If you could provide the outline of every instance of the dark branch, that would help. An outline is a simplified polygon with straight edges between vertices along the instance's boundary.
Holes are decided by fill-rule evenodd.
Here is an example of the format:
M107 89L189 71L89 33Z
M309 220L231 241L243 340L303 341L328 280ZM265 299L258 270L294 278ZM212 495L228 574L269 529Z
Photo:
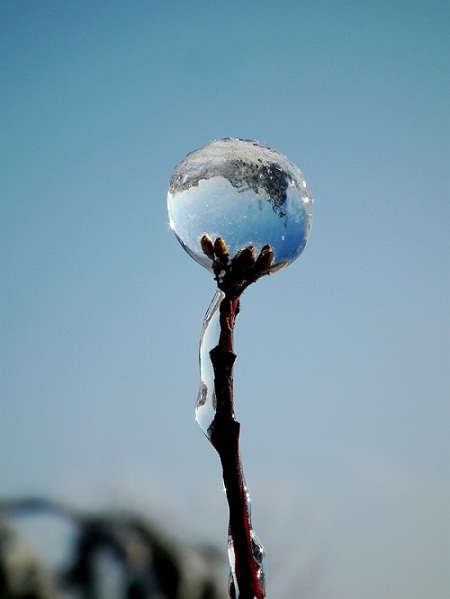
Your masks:
M216 402L215 417L208 432L210 440L220 457L223 473L223 479L229 507L229 533L234 553L234 573L237 590L232 577L229 590L231 599L264 599L265 596L260 547L255 553L247 489L245 483L239 451L239 439L240 425L234 415L233 384L233 367L236 356L233 351L233 334L236 316L239 311L239 298L243 291L252 283L265 274L269 273L273 258L271 246L265 246L257 258L252 245L242 249L231 260L225 243L220 237L213 242L205 235L202 240L202 246L206 255L212 260L218 286L225 294L220 306L220 336L218 345L211 350L210 357L214 371L214 383Z

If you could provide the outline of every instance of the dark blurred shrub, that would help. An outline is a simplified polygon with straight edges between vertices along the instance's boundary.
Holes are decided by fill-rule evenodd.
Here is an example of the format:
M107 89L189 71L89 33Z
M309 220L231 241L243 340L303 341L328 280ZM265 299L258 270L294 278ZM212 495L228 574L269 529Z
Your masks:
M48 500L36 499L0 500L0 599L225 599L223 573L223 562L217 551L210 547L194 547L174 541L144 517L133 513L113 513L87 514ZM41 557L32 555L26 548L15 528L16 520L25 515L35 517L43 514L70 522L74 529L68 560L58 572L46 565Z

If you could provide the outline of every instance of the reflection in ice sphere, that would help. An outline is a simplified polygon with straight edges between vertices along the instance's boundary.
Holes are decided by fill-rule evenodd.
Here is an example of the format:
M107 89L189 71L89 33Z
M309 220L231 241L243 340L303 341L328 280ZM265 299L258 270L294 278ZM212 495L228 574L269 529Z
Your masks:
M183 247L196 261L217 274L217 259L225 264L226 260L232 260L241 250L248 248L262 259L268 247L271 252L267 273L290 263L300 255L307 241L311 224L313 202L308 193L306 183L300 170L284 156L277 151L255 141L235 139L223 139L211 143L187 155L176 167L171 178L168 194L168 208L170 225Z

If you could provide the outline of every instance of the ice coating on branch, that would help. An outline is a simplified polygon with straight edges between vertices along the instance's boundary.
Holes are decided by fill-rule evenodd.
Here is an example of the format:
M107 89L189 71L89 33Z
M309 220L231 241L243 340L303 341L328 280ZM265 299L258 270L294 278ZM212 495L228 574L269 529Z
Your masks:
M255 534L251 525L251 507L250 496L245 485L247 500L247 508L249 516L250 526L250 533L253 558L256 565L257 575L263 592L265 597L265 581L266 555L263 547L257 536ZM229 582L230 590L230 597L235 597L239 599L240 595L240 591L236 573L236 558L232 536L229 533L228 540L228 556L230 567L230 578Z
M220 333L220 304L225 295L219 288L216 292L204 318L200 340L199 356L200 374L200 386L196 404L195 417L200 427L206 436L210 438L209 430L215 416L216 408L216 400L214 386L214 372L209 353L218 344Z
M185 250L198 262L217 275L214 259L206 253L202 240L207 236L213 240L219 238L224 240L231 260L242 249L252 246L257 254L267 245L274 251L270 272L290 263L297 258L305 247L311 226L313 201L310 197L301 171L281 153L258 142L238 139L223 139L211 143L187 155L176 167L171 178L167 199L170 225Z

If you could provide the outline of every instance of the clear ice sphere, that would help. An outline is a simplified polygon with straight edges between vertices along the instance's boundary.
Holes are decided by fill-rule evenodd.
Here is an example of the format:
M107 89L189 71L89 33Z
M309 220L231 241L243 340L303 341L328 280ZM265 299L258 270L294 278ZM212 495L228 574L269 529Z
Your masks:
M300 170L282 154L256 141L227 138L215 141L187 155L176 167L171 178L167 200L170 225L182 246L192 258L212 272L217 272L217 258L213 251L215 239L223 240L227 258L232 259L239 251L252 246L257 256L268 245L273 254L266 270L273 271L294 261L301 253L308 239L312 218L313 201L308 192L305 180Z

